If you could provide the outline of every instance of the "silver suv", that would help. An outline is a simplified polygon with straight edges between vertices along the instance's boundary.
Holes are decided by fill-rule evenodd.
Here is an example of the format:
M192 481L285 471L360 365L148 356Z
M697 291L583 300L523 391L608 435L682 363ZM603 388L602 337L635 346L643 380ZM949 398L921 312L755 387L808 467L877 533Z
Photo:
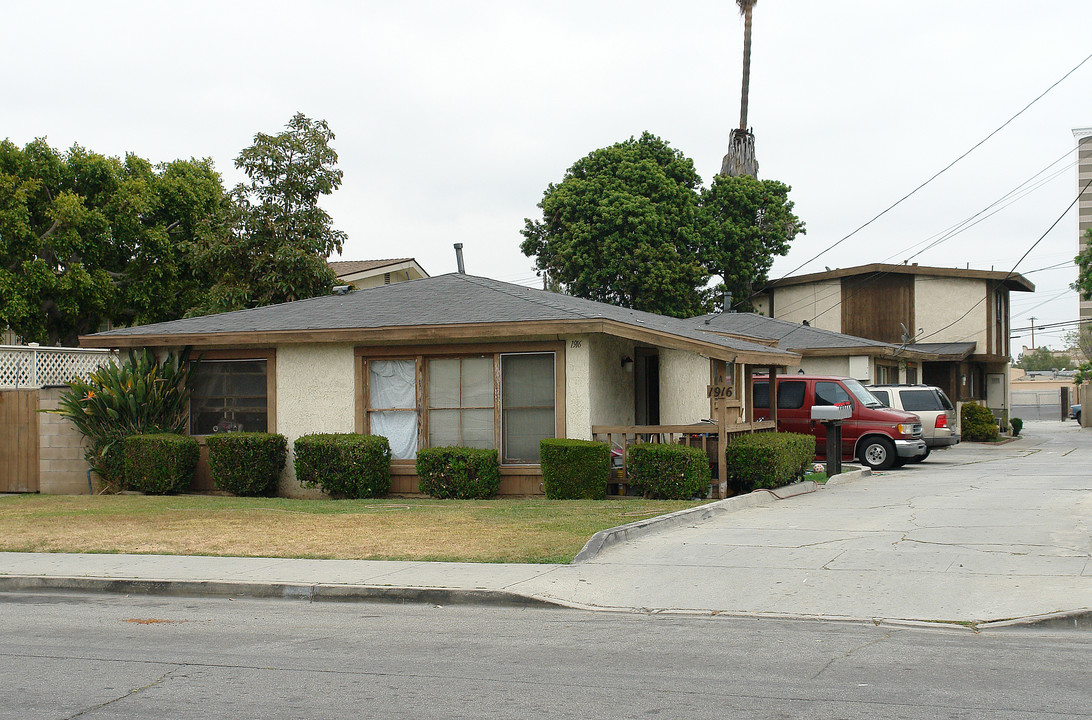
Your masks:
M886 406L917 414L922 424L922 436L926 444L926 454L912 459L909 462L920 462L927 457L932 449L946 447L959 443L961 438L956 429L956 415L954 407L943 391L936 387L925 385L877 385L867 387Z

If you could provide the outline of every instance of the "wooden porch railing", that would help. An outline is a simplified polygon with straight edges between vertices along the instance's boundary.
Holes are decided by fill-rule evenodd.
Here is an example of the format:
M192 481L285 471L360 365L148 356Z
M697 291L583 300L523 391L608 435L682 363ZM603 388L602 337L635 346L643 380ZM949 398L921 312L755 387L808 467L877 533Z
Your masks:
M604 426L592 426L593 440L608 444L612 450L620 451L621 467L612 463L611 485L617 485L619 495L627 494L628 484L627 450L631 445L644 442L686 445L692 447L700 447L710 459L713 470L710 497L721 498L727 496L727 470L725 462L725 449L735 438L756 432L775 432L777 423L770 421L728 424L721 428L715 421L683 425Z

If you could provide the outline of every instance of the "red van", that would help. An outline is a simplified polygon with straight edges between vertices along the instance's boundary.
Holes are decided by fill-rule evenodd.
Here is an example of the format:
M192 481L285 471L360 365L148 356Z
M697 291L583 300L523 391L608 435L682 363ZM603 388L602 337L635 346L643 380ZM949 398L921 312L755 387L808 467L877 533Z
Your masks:
M926 445L922 437L922 426L918 417L910 413L888 408L855 379L831 376L787 375L778 377L777 431L810 434L816 438L816 458L825 460L826 426L820 421L810 419L812 406L850 404L853 415L842 423L842 460L857 459L869 468L880 470L901 466L912 459L926 454ZM769 380L756 378L753 385L753 407L756 420L769 420Z

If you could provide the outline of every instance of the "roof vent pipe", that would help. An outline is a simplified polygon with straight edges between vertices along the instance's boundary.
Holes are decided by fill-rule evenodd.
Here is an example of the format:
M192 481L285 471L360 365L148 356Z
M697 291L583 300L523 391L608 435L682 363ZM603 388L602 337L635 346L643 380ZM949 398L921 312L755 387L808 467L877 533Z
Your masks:
M463 248L463 243L455 243L454 247L456 254L458 273L465 274L465 269L462 250Z
M734 312L732 308L732 293L727 291L723 292L722 307L722 312Z

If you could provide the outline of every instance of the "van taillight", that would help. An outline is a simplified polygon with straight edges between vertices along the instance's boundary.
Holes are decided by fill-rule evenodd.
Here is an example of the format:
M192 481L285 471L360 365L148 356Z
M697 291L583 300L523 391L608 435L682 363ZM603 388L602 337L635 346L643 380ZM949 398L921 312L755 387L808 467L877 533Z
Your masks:
M948 427L946 414L940 413L936 418L935 424L935 428L946 428Z

